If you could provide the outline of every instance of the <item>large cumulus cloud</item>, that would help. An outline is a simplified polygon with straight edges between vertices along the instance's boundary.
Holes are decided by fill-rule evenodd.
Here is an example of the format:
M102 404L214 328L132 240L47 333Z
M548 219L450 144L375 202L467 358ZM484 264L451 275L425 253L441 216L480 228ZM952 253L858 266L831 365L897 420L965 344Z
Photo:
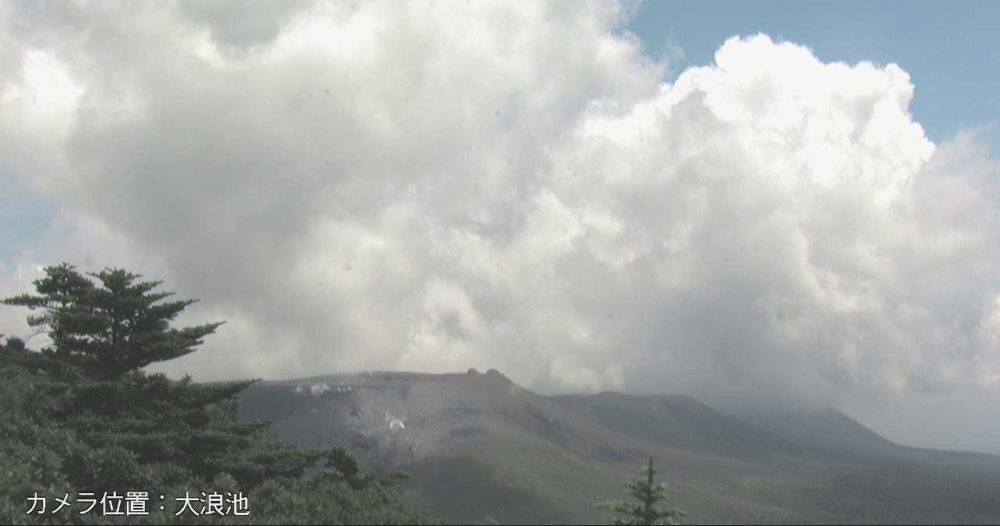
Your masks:
M0 178L29 185L61 206L46 238L3 265L3 292L20 287L38 264L66 258L87 265L126 265L169 280L172 289L204 299L192 317L230 320L201 352L166 367L208 379L238 376L289 377L349 369L459 370L496 366L524 385L545 391L614 389L687 392L726 406L749 404L863 405L869 401L956 394L986 401L1000 390L1000 203L997 165L970 134L946 145L933 145L907 111L915 89L905 71L894 65L822 63L803 47L756 36L723 42L712 65L689 69L666 85L664 66L646 59L635 37L621 30L627 12L615 3L449 3L269 4L268 16L253 16L230 4L178 3L110 10L61 4L5 4L0 59Z

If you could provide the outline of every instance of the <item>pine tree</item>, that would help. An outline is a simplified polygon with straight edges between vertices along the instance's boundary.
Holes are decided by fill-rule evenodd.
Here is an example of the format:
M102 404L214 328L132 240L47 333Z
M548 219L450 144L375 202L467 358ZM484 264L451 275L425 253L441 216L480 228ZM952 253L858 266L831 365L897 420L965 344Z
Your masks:
M255 523L428 523L431 519L403 508L385 483L359 472L353 458L344 449L302 450L268 434L268 422L239 419L237 397L252 382L194 383L187 377L179 381L143 371L144 366L190 354L220 323L175 329L169 323L194 300L164 301L171 293L155 291L161 282L140 280L141 276L117 268L84 275L69 264L46 267L44 277L34 282L37 295L24 294L3 300L5 304L30 308L29 324L50 337L51 344L40 351L29 350L20 338L0 339L0 415L5 425L0 437L0 458L11 459L0 473L0 523L24 519L24 496L40 489L55 492L148 489L153 494L182 495L190 489L238 490L256 497ZM169 513L155 515L155 523L181 520Z
M666 509L657 507L658 503L667 498L668 487L666 483L655 483L655 470L652 457L650 457L647 464L640 469L639 474L636 478L623 484L630 496L639 502L616 501L599 504L600 507L621 515L613 520L615 525L644 525L675 524L686 516L685 512L678 509Z
M61 359L77 364L90 374L112 380L153 363L183 356L195 350L205 336L212 334L223 323L213 323L179 329L170 328L169 323L182 311L197 300L161 301L174 294L170 292L153 292L161 281L137 281L141 276L119 269L108 269L88 275L100 281L99 287L72 266L66 263L45 269L46 276L34 282L38 295L26 294L5 299L4 304L44 311L39 315L28 316L29 325L48 334L53 346L45 351L58 353Z
M90 489L153 483L172 484L192 475L208 482L222 475L234 478L242 488L252 489L269 477L298 473L318 459L320 452L304 452L273 441L260 440L268 422L245 422L238 419L236 398L252 381L197 385L188 378L174 381L161 374L145 374L143 367L189 354L222 324L214 323L176 329L169 323L195 300L163 301L173 293L156 291L160 281L140 281L141 276L118 268L84 275L66 263L44 269L46 276L34 282L37 295L25 294L5 299L3 303L41 312L28 316L28 324L49 336L52 344L39 353L21 352L7 356L38 370L68 365L78 371L74 378L61 377L71 385L53 416L77 431L87 449L66 459L69 476L77 486ZM97 462L87 451L109 451L108 463ZM171 470L151 470L148 466L172 466Z

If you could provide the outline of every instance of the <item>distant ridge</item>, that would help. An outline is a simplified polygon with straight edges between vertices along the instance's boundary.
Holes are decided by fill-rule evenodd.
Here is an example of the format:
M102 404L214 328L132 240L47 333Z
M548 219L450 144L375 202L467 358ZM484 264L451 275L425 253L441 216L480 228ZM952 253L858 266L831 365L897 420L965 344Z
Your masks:
M837 409L824 409L808 412L781 412L761 413L744 418L750 422L796 444L825 450L829 453L847 454L862 459L870 457L920 463L937 467L961 467L976 471L1000 470L1000 456L985 453L942 450L904 446L884 438Z

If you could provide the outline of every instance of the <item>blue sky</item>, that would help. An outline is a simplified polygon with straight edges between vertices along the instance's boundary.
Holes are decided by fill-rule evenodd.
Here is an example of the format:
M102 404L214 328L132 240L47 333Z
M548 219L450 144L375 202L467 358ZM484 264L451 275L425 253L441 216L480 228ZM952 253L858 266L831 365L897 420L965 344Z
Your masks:
M0 230L0 261L5 261L9 259L21 249L42 235L48 228L56 209L55 203L39 194L26 186L20 178L4 178L7 183L0 196L0 221L5 225Z
M687 67L711 63L716 50L725 39L734 35L746 36L762 32L777 40L786 40L807 46L824 62L840 61L852 64L865 60L881 64L896 63L909 73L916 90L910 109L931 140L937 143L950 138L961 129L984 127L994 153L1000 144L995 127L1000 116L1000 21L1000 1L970 1L950 2L919 0L903 2L877 1L812 2L806 1L760 1L748 2L709 0L698 2L651 1L643 4L629 29L639 36L648 54L659 58L673 45L683 50L684 59L674 64L671 74L675 75Z

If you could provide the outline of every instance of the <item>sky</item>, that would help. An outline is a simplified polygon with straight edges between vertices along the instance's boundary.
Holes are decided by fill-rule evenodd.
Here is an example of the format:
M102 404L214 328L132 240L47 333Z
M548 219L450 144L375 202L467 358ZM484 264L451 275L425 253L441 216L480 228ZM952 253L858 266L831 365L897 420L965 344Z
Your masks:
M261 0L248 10L244 2L130 4L7 2L0 9L0 295L24 292L43 266L67 260L88 271L116 265L162 280L182 297L200 298L180 322L228 321L198 352L155 369L203 380L294 377L372 369L446 372L496 367L523 386L545 393L616 391L687 393L726 411L838 407L894 441L921 446L1000 452L1000 169L996 146L998 57L988 30L999 17L996 3L774 3L624 4L613 2L364 2L359 4ZM0 333L27 335L23 311L0 308Z
M1000 112L1000 56L996 28L1000 15L1000 5L993 1L964 1L947 3L931 0L914 0L904 3L881 0L826 2L760 0L752 2L708 0L696 6L666 1L641 3L628 27L640 37L644 50L654 57L675 57L673 72L678 73L688 66L710 64L720 42L733 35L751 35L759 32L808 47L822 61L897 63L910 75L916 91L909 109L934 142L953 139L962 130L975 129L986 133L994 152L998 151L997 128Z

